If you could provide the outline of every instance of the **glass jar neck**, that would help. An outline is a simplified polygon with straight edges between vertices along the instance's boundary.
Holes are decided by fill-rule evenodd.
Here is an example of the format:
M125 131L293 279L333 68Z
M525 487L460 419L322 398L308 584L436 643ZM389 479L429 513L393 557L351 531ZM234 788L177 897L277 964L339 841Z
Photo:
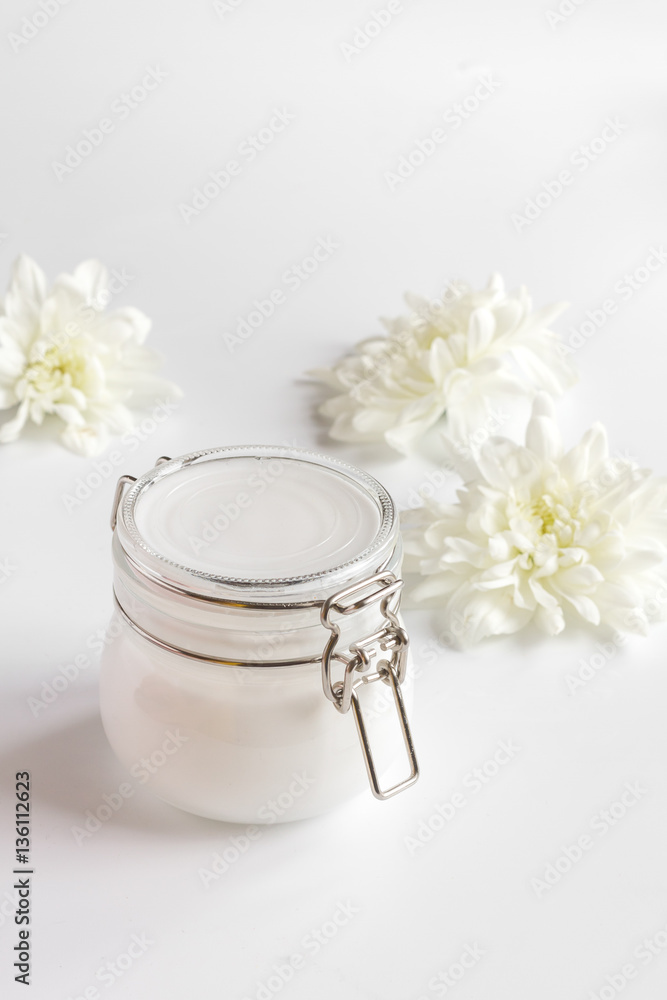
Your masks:
M117 539L113 538L114 593L121 610L138 629L159 640L192 653L239 661L276 662L294 659L320 659L327 636L320 619L321 607L340 587L312 587L310 594L302 590L297 601L266 601L264 592L248 590L235 599L198 594L175 588L144 573L128 557ZM381 617L378 606L371 606L348 620L341 621L341 648L346 648L362 634L373 631ZM402 553L399 535L393 549L384 563L373 568L369 576L384 570L400 577ZM354 584L365 579L365 575L351 574L342 586Z

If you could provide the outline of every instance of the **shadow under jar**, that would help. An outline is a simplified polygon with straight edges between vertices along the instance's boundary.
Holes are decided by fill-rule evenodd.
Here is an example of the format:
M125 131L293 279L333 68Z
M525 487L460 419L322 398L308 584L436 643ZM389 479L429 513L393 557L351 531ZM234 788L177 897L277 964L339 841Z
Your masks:
M418 770L402 692L410 693L408 638L399 614L401 547L395 505L386 490L370 476L343 463L299 449L259 446L212 449L172 459L162 458L141 479L120 478L112 511L115 610L102 659L100 689L102 721L111 746L122 763L161 799L195 814L236 823L285 822L319 814L371 787L376 798L388 798L417 781Z

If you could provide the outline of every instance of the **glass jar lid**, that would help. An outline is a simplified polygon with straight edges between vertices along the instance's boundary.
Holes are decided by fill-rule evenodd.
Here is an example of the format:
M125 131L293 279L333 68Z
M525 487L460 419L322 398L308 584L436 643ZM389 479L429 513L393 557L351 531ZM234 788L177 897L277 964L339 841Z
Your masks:
M210 599L276 602L316 600L346 584L385 569L397 545L398 527L395 506L385 488L371 476L340 461L300 449L288 447L251 446L211 449L164 461L136 481L125 494L118 508L117 535L120 545L137 572L176 591Z

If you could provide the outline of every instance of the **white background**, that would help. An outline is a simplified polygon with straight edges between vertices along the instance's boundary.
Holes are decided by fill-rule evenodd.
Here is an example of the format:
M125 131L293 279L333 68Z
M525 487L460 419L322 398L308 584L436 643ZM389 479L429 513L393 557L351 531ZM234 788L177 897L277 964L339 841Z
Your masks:
M465 277L478 287L497 269L511 287L526 283L537 306L561 298L572 304L557 326L566 338L608 297L619 303L616 313L575 352L583 380L558 409L571 444L597 418L608 424L613 450L664 473L666 265L625 302L613 288L665 240L666 82L664 4L587 0L552 27L546 17L556 2L406 2L384 31L353 55L341 47L382 3L243 0L226 14L207 2L72 0L15 53L9 40L38 4L11 0L1 12L3 131L0 270L6 281L13 258L22 251L34 256L52 278L92 255L133 277L116 304L138 306L155 321L149 342L166 356L165 373L185 388L184 402L136 451L124 446L122 466L70 512L62 500L96 464L67 452L41 432L2 448L1 557L15 567L1 585L3 688L0 896L11 889L13 774L28 768L34 785L33 998L104 997L217 1000L253 998L289 955L300 951L307 963L280 992L287 1000L412 1000L439 995L428 984L475 944L485 955L450 992L459 1000L580 1000L594 996L657 1000L667 987L667 949L646 962L633 951L667 927L665 627L605 658L595 647L610 636L583 631L554 641L527 635L491 643L465 655L442 650L418 681L413 726L423 774L416 788L383 805L366 795L331 816L267 829L251 849L206 889L197 872L243 830L179 813L142 790L80 847L70 831L126 778L106 744L97 709L96 666L85 671L36 718L28 705L104 624L110 611L109 507L117 472L142 473L158 456L225 444L294 442L346 458L380 477L401 505L438 460L433 441L407 461L380 447L349 447L331 442L313 412L322 392L300 373L338 358L353 342L380 330L376 316L398 314L406 288L434 297L451 277ZM223 337L324 237L341 246L239 349L230 354ZM189 225L179 210L249 135L267 125L277 107L295 118ZM411 853L405 842L505 739L522 749L426 846ZM167 77L100 145L60 181L52 167L150 68L159 67ZM438 125L448 138L411 177L392 191L385 175ZM584 833L594 845L553 887L539 896L532 882ZM517 229L512 218L566 167L575 179L531 224ZM27 995L11 979L16 929L4 906L0 935L0 980L4 997ZM95 978L100 967L125 952L134 933L154 943L112 987ZM348 899L359 911L317 955L301 943ZM620 796L629 781L646 792L604 836L590 822ZM622 134L584 171L569 158L602 133L607 117L621 120ZM497 87L458 129L442 116L490 74ZM408 614L416 658L439 628L429 614ZM590 682L571 695L566 678L597 653L603 664ZM605 980L630 961L637 972L632 981Z

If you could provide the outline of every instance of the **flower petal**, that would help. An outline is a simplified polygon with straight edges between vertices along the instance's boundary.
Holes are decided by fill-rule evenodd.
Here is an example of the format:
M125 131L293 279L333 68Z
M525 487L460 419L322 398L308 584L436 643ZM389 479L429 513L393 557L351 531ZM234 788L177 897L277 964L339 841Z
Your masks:
M14 418L0 425L0 442L5 443L9 443L17 440L25 424L29 414L29 400L23 400L20 405Z
M100 453L107 447L109 440L109 435L104 427L87 424L81 425L69 424L62 433L61 440L66 447L75 452L86 457L91 457Z
M526 431L526 446L542 462L556 463L561 459L563 450L562 441L559 429L555 421L550 417L537 414L531 418Z
M38 329L40 310L46 294L46 277L35 261L23 253L16 260L13 266L10 284L4 299L4 315L13 321L16 339L21 347L26 353Z
M473 359L484 353L493 340L496 326L494 314L489 308L477 308L471 314L468 327L467 340L468 358Z

